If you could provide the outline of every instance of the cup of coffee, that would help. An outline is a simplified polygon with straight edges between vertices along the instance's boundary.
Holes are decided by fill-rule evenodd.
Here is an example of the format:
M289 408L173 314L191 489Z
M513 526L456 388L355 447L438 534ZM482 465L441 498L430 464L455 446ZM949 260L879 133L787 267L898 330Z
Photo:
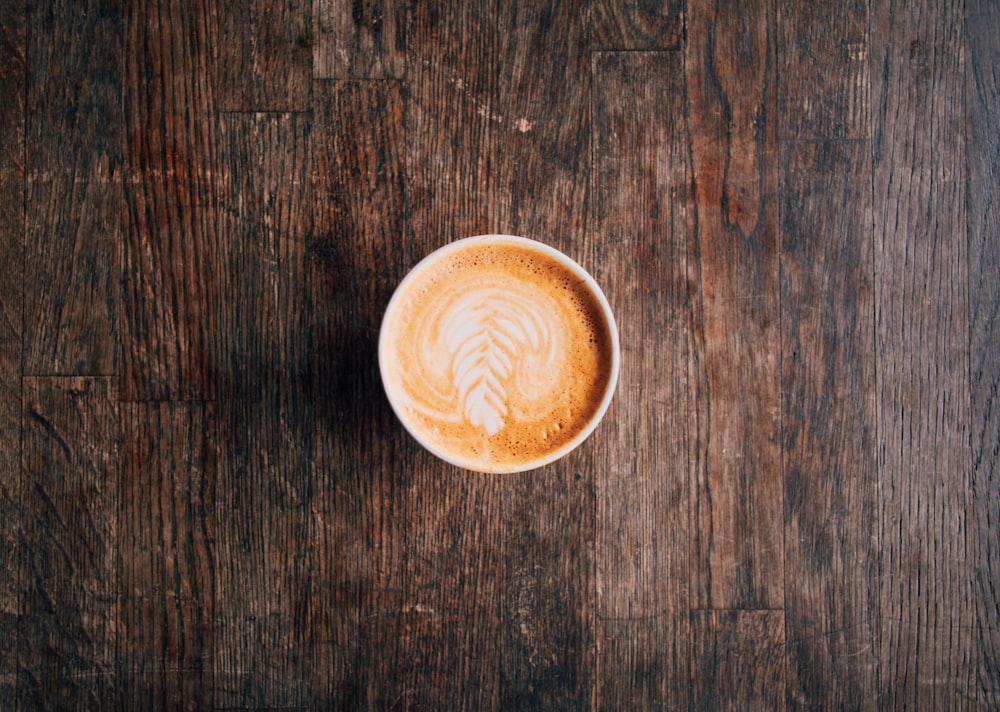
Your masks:
M458 240L429 254L400 282L385 311L379 338L379 364L385 392L396 415L412 436L434 455L457 466L478 472L507 473L535 469L563 457L586 439L599 424L613 397L620 366L620 347L616 325L606 297L592 277L572 259L549 246L527 238L504 235L485 235Z

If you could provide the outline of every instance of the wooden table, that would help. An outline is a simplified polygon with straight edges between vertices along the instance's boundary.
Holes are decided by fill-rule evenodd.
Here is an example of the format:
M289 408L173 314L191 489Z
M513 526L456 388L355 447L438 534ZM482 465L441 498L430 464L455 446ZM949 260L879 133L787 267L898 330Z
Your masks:
M998 709L1000 692L1000 8L995 1L741 2L723 0L478 2L135 0L0 0L0 477L0 709L750 710L799 709ZM606 421L565 460L526 475L490 476L457 471L422 451L396 421L382 392L374 351L382 312L397 282L424 254L456 238L493 231L531 236L568 252L601 282L619 319L625 369Z

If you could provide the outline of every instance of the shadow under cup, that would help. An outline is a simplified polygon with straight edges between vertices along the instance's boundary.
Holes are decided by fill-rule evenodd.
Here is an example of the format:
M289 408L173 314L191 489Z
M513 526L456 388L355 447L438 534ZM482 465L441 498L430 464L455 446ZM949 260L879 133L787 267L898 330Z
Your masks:
M620 367L620 347L616 324L607 299L595 280L574 260L541 242L510 235L484 235L458 240L429 254L401 281L389 303L382 321L379 342L379 367L387 397L400 422L421 445L445 461L472 471L502 473L532 470L559 459L581 444L600 423L613 397Z

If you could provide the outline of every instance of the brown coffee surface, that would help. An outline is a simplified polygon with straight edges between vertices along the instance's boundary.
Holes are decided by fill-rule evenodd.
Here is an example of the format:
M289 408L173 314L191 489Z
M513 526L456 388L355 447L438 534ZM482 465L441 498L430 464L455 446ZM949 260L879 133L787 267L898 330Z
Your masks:
M611 329L593 292L582 277L552 256L527 244L496 239L471 243L420 264L399 289L387 312L379 349L386 389L400 418L418 438L470 469L499 472L516 469L561 450L585 429L600 408L611 379L613 348Z

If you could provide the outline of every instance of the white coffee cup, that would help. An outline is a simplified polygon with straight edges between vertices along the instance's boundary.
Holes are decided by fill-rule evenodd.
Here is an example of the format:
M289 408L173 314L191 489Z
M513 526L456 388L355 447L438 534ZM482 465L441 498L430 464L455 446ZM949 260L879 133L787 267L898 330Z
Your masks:
M517 472L539 468L564 456L588 438L602 420L613 397L620 368L620 347L616 324L608 300L592 276L571 258L542 242L510 235L483 235L454 241L427 256L401 281L387 307L380 330L379 364L386 395L399 420L414 438L435 456L462 468L482 472Z

